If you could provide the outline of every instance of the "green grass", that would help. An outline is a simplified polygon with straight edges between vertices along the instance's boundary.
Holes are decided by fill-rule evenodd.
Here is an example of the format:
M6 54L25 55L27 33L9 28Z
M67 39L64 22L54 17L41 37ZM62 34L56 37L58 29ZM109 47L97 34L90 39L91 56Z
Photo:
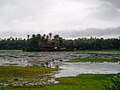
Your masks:
M27 83L31 82L32 83L38 82L42 81L40 80L44 78L43 82L47 81L48 80L52 77L51 74L52 71L56 71L59 69L55 68L51 68L39 67L31 67L27 66L29 67L14 66L0 66L0 83L6 83L12 85L12 83L17 82L22 84L22 86L24 82L29 82Z
M80 58L72 59L66 62L110 62L119 61L120 59L118 58L112 58L102 57L104 58L100 57L87 57L83 58Z
M75 52L118 52L119 54L120 50L77 50ZM22 50L0 50L0 53L20 53L20 52L24 52ZM63 51L63 52L71 52L71 51ZM73 51L72 52L73 52Z
M0 50L0 53L18 53L22 52L22 50Z
M113 76L118 75L116 74L81 74L81 75L74 77L67 77L56 79L60 82L58 84L54 84L42 86L36 87L10 87L8 86L3 89L8 90L105 90L105 85L108 85L112 83L111 78Z
M77 51L84 52L120 52L120 50L79 50Z
M115 75L117 76L113 76L111 80L112 82L112 84L106 85L106 90L120 90L120 75Z

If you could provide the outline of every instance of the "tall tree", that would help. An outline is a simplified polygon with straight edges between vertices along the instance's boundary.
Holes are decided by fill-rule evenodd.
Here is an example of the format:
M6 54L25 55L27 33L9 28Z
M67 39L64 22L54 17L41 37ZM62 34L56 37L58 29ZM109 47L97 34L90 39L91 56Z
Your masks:
M49 33L50 41L52 37L52 33Z
M29 40L30 36L31 35L27 35L27 39Z

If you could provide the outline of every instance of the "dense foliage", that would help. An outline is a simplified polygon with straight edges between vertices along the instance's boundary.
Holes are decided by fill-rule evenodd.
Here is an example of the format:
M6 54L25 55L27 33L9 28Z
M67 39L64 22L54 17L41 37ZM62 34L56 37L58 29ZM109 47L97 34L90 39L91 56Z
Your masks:
M3 50L18 50L22 49L26 51L32 51L49 50L56 50L54 49L59 50L109 50L107 49L112 50L119 50L120 48L120 39L118 38L110 38L106 39L102 38L80 38L72 40L73 39L64 39L58 35L56 35L52 37L52 33L47 34L49 35L43 34L44 35L39 34L35 35L34 33L31 38L29 34L27 37L27 39L13 38L4 39L0 39L0 49Z
M7 39L0 39L0 50L20 50L26 46L26 40L24 38L24 40L21 38L15 38L15 39L11 37Z

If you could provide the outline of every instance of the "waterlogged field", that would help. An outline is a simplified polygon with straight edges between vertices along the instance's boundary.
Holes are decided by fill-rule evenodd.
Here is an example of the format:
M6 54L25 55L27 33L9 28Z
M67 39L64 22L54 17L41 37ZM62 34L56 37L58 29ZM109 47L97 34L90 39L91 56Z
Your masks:
M2 50L4 51L0 51L0 90L2 89L7 90L67 90L65 89L72 90L103 90L105 89L105 85L108 84L112 83L111 81L111 77L117 75L117 73L120 73L120 52L118 51L84 51L64 52L23 52L19 50L18 51L12 50ZM75 75L80 75L78 76Z

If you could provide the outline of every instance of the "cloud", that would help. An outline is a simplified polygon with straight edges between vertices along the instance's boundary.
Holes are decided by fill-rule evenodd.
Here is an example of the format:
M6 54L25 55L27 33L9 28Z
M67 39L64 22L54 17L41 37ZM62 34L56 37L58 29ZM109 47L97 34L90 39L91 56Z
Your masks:
M80 30L76 30L63 32L63 31L57 33L61 33L59 34L67 38L72 38L85 37L99 37L112 38L114 37L117 38L120 36L120 27L116 27L118 28L108 28L104 29L96 28L91 28Z
M101 0L104 1L112 5L116 8L120 8L120 0Z
M115 22L120 21L120 12L118 7L117 6L118 1L116 0L115 1L111 0L101 0L103 1L100 6L101 7L98 7L96 8L94 14L93 12L94 15L92 16L94 16L105 21L105 20L110 22L110 21L114 22L115 20ZM119 2L120 2L120 1L119 0ZM120 7L120 4L119 5Z
M31 32L24 31L24 32L19 31L15 32L14 30L14 33L11 29L11 31L8 31L0 32L0 38L11 38L9 37L17 38L15 37L20 38L27 38L27 34L28 35L32 36L32 34L37 34L37 33L33 31Z
M53 32L53 35L58 34L64 38L75 38L88 37L86 38L93 37L97 37L102 38L100 37L105 38L118 38L120 35L120 27L116 27L118 28L104 28L106 29L98 28L90 28L78 30L70 30L72 31L67 30L63 31L59 31ZM1 38L5 38L14 37L15 38L16 37L23 38L21 37L26 38L28 34L29 35L31 36L33 34L38 34L38 33L33 31L31 32L24 31L24 32L19 31L15 32L12 32L12 29L11 31L7 32L9 31L5 32L1 32L0 34ZM45 33L41 33L39 34L43 34ZM46 34L48 34L47 32Z
M120 26L120 5L119 0L0 0L0 33L3 33L2 36L3 37L12 35L8 32L13 32L17 34L18 33L20 32L24 34L25 33L27 32L32 33L30 32L40 33L59 32L65 30L64 32L66 32L67 29L70 32L74 30L78 30L82 32L81 30L89 28L103 28L103 29L111 27L115 28L116 27ZM4 32L8 33L7 35L5 34L4 33ZM98 32L100 31L95 31Z

